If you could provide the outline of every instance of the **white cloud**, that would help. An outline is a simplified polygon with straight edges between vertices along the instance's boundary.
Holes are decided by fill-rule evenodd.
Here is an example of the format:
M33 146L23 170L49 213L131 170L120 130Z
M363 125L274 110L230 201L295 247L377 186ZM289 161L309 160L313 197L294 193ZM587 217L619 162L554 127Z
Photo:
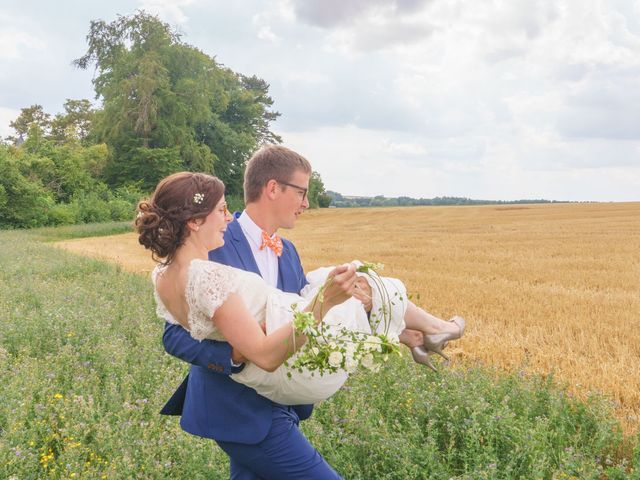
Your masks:
M17 15L5 10L0 10L0 60L18 60L22 58L31 51L43 51L46 47L46 43L42 38L42 31L36 23L21 15Z
M84 96L81 80L90 88L90 72L75 72L64 63L82 54L82 39L91 18L114 19L116 10L125 15L143 7L189 32L183 39L238 72L262 77L269 83L275 109L283 114L274 126L286 142L309 156L329 187L346 194L431 196L456 195L478 198L546 198L588 200L639 199L640 133L635 125L640 112L640 55L640 2L621 0L498 0L483 3L458 0L283 0L274 1L117 0L96 10L91 17L61 18L68 27L83 24L63 39L56 29L43 35L42 28L55 24L52 12L70 10L62 5L44 12L35 8L8 23L0 21L0 32L25 32L30 40L14 35L15 48L2 51L13 59L0 59L0 104L13 109L39 102L51 111L67 97ZM30 41L44 37L51 52L36 51ZM54 80L43 82L40 76L44 68Z
M0 60L14 60L22 58L27 51L32 50L45 50L45 43L36 37L24 32L9 28L0 31L0 44L2 47L0 50Z
M408 143L394 142L388 139L384 139L382 143L382 150L392 155L398 154L401 155L422 155L426 154L426 150L423 145L415 143Z
M257 37L262 40L268 41L274 43L278 43L281 39L274 33L269 25L264 25L259 28L257 33Z
M13 121L17 118L21 111L12 108L0 107L0 138L4 138L9 135L14 134L13 129L8 124Z
M187 23L189 18L185 12L185 9L197 3L197 0L138 0L141 9L149 13L157 15L165 21L170 23L183 25Z

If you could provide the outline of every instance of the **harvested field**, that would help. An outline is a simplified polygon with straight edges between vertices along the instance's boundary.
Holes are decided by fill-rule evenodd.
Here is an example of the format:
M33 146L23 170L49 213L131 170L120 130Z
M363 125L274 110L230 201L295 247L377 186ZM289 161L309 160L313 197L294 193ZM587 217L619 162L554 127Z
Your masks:
M467 336L449 349L459 363L478 362L530 373L553 374L558 381L567 384L570 392L584 397L590 391L602 391L612 399L627 433L638 432L640 409L640 203L612 203L608 204L555 204L539 205L362 209L330 209L308 212L302 216L295 230L282 233L295 242L307 270L356 258L385 263L385 275L398 277L405 281L416 302L435 314L447 318L455 314L466 316L468 323ZM110 259L135 272L148 272L153 266L149 254L138 244L134 233L114 236L63 241L57 245L78 253Z

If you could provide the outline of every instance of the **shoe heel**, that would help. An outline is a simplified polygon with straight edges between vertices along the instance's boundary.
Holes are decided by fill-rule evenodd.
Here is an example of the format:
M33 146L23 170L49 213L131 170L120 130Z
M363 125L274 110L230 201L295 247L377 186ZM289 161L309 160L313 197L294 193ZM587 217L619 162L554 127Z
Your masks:
M437 372L436 368L431 361L427 352L424 347L420 346L410 348L413 359L415 362L426 366L435 372Z

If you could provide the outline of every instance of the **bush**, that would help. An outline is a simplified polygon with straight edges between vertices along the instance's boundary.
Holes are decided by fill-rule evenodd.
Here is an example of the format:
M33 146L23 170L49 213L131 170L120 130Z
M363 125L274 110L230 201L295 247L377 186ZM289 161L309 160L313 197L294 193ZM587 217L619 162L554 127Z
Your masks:
M56 204L49 210L49 224L56 225L69 225L78 223L80 211L77 204Z
M241 212L245 207L243 197L239 195L225 195L226 200L228 209L232 213L237 211Z
M131 220L134 218L135 210L135 206L131 203L122 199L116 198L108 202L108 206L110 210L111 220L117 221L118 220Z

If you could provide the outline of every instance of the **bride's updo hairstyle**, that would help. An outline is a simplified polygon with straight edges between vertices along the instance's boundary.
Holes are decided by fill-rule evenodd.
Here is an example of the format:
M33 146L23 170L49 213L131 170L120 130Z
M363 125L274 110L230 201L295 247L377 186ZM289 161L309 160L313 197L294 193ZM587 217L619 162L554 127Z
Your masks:
M161 262L166 265L172 261L178 247L182 245L190 232L186 225L188 221L194 219L204 219L215 207L224 193L224 183L216 177L202 173L180 172L171 175L161 180L157 186L151 199L140 201L137 208L137 216L134 223L136 231L139 235L139 243L152 252L152 258L157 262Z

